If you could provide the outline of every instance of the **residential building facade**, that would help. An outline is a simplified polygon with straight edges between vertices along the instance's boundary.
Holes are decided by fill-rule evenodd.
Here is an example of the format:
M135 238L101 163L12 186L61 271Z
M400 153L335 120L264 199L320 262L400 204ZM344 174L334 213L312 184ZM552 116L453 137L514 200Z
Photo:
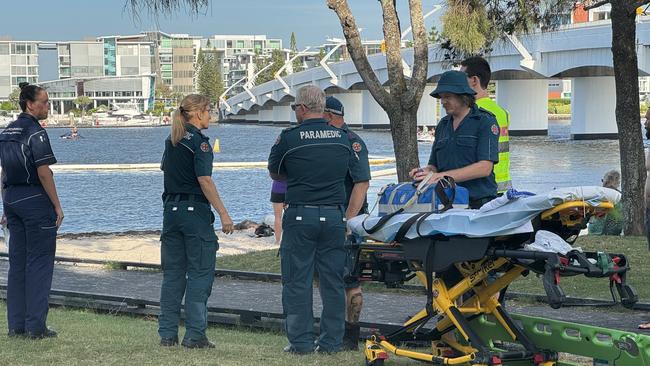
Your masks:
M21 82L37 83L39 74L38 53L38 42L12 41L0 41L0 100L7 100L12 91L16 89Z

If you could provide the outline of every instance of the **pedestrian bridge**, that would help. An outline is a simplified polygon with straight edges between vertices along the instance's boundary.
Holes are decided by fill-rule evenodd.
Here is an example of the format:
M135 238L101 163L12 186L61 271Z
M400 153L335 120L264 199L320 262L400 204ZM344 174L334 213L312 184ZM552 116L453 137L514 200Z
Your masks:
M615 117L615 88L611 47L612 34L610 20L564 26L552 32L536 33L498 42L488 57L496 84L496 100L511 114L511 135L541 135L547 133L548 119L548 79L571 79L572 126L571 131L573 139L614 138L618 135ZM371 96L350 60L327 65L329 70L323 67L313 68L262 84L234 96L221 105L226 120L233 122L277 123L284 124L296 122L290 107L298 88L308 84L314 84L340 99L346 110L346 122L353 126L368 128L387 128L389 124L387 115ZM418 112L418 125L435 125L444 114L437 100L427 95L432 91L439 76L451 67L444 59L444 51L432 45L429 49L428 81ZM639 16L637 22L637 47L639 76L650 76L650 16ZM384 54L369 55L370 63L381 82L387 83L388 77ZM413 49L402 49L402 56L407 65L413 64Z

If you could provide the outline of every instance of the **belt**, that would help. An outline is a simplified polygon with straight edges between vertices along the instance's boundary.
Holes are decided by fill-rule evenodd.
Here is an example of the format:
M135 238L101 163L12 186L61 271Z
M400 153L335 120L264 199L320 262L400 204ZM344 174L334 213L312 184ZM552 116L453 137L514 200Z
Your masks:
M300 207L304 208L327 209L336 209L336 210L340 209L344 206L342 205L315 205L295 204L289 204L288 207L291 208L296 208Z
M204 195L194 194L169 194L164 197L164 203L166 203L172 201L178 202L181 201L186 201L201 202L209 204L209 201L205 197Z

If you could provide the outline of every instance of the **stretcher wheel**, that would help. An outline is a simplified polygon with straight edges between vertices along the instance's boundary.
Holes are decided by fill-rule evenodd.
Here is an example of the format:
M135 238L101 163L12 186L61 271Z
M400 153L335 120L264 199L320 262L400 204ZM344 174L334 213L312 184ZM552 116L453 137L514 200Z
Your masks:
M621 299L621 303L625 308L632 309L638 300L638 296L634 288L627 284L616 284L617 290Z
M373 360L375 361L370 361L366 358L365 366L383 366L384 364L384 359L380 358Z

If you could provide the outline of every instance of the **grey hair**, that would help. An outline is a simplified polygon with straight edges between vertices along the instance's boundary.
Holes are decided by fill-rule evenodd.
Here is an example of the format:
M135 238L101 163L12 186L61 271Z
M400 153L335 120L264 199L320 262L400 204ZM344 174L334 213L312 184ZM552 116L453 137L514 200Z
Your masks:
M323 113L325 105L325 92L318 87L314 85L307 85L299 89L295 100L295 104L303 104L310 112L315 113Z
M608 188L617 189L620 187L621 177L621 173L616 170L611 170L606 173L605 174L602 180L603 186Z

